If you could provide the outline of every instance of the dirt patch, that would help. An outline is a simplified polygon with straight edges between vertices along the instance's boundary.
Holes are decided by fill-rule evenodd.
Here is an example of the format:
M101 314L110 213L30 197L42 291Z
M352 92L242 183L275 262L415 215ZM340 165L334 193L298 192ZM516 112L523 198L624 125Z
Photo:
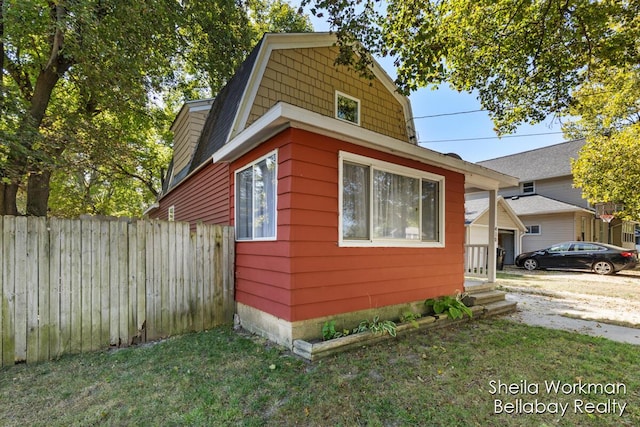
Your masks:
M530 324L574 331L640 345L640 270L625 271L612 276L602 276L591 273L573 272L539 271L530 272L520 269L508 268L499 274L497 285L507 292L507 299L518 302L518 311L508 317L515 320Z

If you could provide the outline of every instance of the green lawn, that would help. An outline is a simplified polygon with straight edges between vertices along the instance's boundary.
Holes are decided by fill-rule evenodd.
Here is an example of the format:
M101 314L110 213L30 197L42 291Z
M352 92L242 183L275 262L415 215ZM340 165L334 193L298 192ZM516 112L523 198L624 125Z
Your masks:
M142 347L66 357L54 362L5 368L0 371L0 425L248 425L342 425L519 426L564 425L599 426L640 425L640 347L559 331L526 326L502 320L473 320L447 329L422 331L311 363L304 361L261 339L247 335L239 335L227 328L189 335ZM517 411L546 410L541 414L497 413L509 404L517 405ZM545 383L553 382L571 390L547 392ZM565 415L548 413L560 409L567 407ZM624 414L618 415L624 403Z

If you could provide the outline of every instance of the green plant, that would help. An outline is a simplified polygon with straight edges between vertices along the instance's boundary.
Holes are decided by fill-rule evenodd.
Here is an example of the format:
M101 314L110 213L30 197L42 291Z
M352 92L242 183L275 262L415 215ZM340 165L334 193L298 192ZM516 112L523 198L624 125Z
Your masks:
M322 328L322 334L323 340L329 340L341 337L344 335L348 335L348 329L346 334L342 331L336 330L335 326L336 322L335 320L325 321L325 322Z
M425 301L425 305L432 310L436 314L440 314L445 313L453 320L464 317L465 314L471 318L473 314L472 312L462 301L465 295L459 293L454 296L444 296L436 298L428 299Z
M368 323L367 319L360 322L360 323L357 327L352 330L352 333L356 334L357 333L365 332L369 330Z
M411 323L414 327L418 328L419 326L417 319L421 318L422 317L420 313L416 313L409 310L406 310L401 314L399 319L401 323Z
M368 324L368 328L372 333L376 334L383 334L387 333L391 336L395 337L397 328L395 322L388 320L380 321L379 316L375 316L372 321Z

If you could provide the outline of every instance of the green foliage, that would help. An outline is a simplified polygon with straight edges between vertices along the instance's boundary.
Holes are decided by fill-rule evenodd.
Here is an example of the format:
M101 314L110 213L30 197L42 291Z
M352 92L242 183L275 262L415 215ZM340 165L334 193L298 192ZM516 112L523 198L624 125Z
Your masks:
M521 122L539 122L548 115L565 112L575 101L573 92L592 79L595 71L640 62L637 40L640 33L640 2L539 0L526 2L518 0L388 0L306 0L302 4L311 4L312 14L324 15L340 39L341 64L366 63L366 56L358 55L362 46L374 54L393 56L398 69L398 83L407 93L420 87L445 83L459 91L476 91L483 108L489 111L499 133L510 133Z
M296 15L287 3L252 1L260 10L260 22L253 21L245 4L232 0L212 1L198 0L180 2L173 0L50 2L42 0L5 0L2 4L2 79L0 90L0 193L8 184L20 188L19 197L27 196L26 210L29 214L74 216L80 213L138 216L143 207L154 200L160 188L161 178L170 158L168 130L177 110L185 100L214 95L230 77L265 29L302 31L311 27L305 17ZM0 197L0 214L10 210L16 201Z
M443 296L436 298L428 299L425 301L425 305L436 314L446 314L453 320L464 317L464 315L468 315L470 319L474 313L462 302L463 294L458 294L454 296Z
M322 328L322 334L323 340L330 340L338 337L338 333L336 330L335 325L336 321L335 320L331 320L329 321L325 321L325 322Z
M640 163L639 159L640 123L636 123L622 131L609 136L588 137L587 142L581 151L579 158L571 163L574 177L574 184L582 190L583 194L591 203L604 202L616 202L624 204L624 211L620 212L616 216L629 220L640 220Z
M386 320L381 321L378 316L375 316L372 321L368 323L368 328L373 334L380 335L388 334L393 337L396 337L396 331L397 327L394 321Z
M336 327L336 320L329 320L324 323L321 329L323 340L329 340L353 334L369 331L375 334L388 334L394 337L396 336L396 325L393 321L387 320L380 321L379 316L375 316L371 321L365 319L359 323L359 325L351 330L345 328L341 330Z
M417 320L423 316L419 313L416 313L410 310L406 310L401 313L399 321L400 320L401 323L411 323L415 328L419 327Z

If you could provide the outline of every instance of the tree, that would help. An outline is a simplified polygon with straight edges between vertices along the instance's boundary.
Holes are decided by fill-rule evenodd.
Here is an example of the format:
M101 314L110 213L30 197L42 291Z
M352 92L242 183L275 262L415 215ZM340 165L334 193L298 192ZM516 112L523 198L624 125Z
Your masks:
M599 71L589 83L584 85L575 92L576 103L569 109L569 113L580 118L567 124L564 129L567 135L574 138L585 137L587 141L578 158L572 165L575 185L583 190L583 194L591 203L606 202L624 203L624 211L619 215L625 219L640 220L640 66L622 68L613 67Z
M2 95L0 109L2 113L2 135L5 141L0 178L0 214L18 214L17 201L18 189L26 181L26 214L31 215L46 215L50 188L50 179L64 153L80 141L72 125L109 111L120 112L127 106L135 105L145 109L148 91L160 84L170 68L178 39L175 29L180 7L174 0L114 1L85 1L81 2L32 0L4 1L0 4L2 12ZM68 133L61 135L55 131L64 127Z
M341 62L367 66L367 52L393 56L398 67L398 84L407 92L423 86L436 85L446 82L459 91L477 91L483 108L489 111L499 133L510 133L521 122L539 122L550 114L563 114L576 101L572 93L583 84L589 82L595 70L639 63L640 1L538 0L352 0L306 0L317 15L326 13L328 21L339 37Z
M312 4L312 14L328 14L327 20L338 35L341 52L339 62L366 70L369 61L367 52L393 56L398 69L397 83L407 93L420 87L445 83L460 91L477 91L481 106L489 112L499 134L513 132L520 123L537 123L552 114L566 121L564 131L569 138L586 137L587 144L573 167L575 182L591 202L613 201L625 203L624 215L638 219L638 184L640 180L638 130L640 103L640 1L533 0L306 0L302 4Z

